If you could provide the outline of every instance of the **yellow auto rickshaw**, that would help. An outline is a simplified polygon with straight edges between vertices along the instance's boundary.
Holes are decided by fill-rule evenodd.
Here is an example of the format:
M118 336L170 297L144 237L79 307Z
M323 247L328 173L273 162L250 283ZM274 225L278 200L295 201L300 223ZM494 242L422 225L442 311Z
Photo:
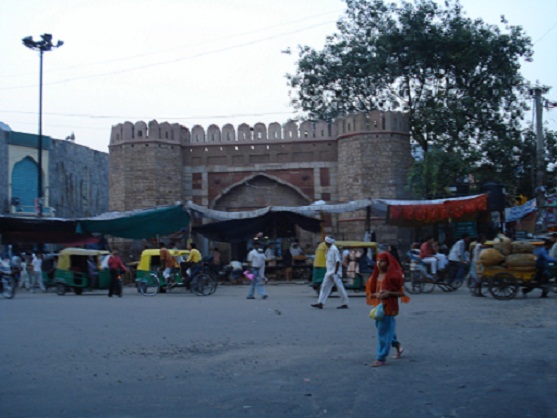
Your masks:
M343 252L348 249L349 259L343 260L342 273L342 279L345 289L357 292L364 291L366 283L373 270L373 266L366 262L367 258L363 258L369 255L371 260L375 259L378 251L378 244L374 242L350 241L336 241L335 244L341 253L341 258ZM311 286L318 294L324 278L326 270L326 257L327 247L325 243L321 241L316 250L313 265L313 274ZM351 261L350 257L354 258Z
M54 274L54 279L57 295L63 295L69 290L73 290L74 294L81 295L84 289L108 289L110 284L110 274L108 270L100 269L101 259L110 254L108 251L77 248L65 248L59 252L57 264Z

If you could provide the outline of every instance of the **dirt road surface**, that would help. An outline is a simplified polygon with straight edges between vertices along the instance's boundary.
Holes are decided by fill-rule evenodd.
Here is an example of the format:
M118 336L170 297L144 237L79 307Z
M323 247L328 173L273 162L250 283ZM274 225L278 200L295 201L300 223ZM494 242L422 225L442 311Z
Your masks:
M123 298L108 298L104 292L64 295L19 292L13 300L0 299L0 358L2 362L0 382L0 418L25 418L278 417L557 417L557 363L554 356L557 343L557 294L540 300L538 290L510 301L471 297L465 288L449 294L435 290L434 294L413 296L411 303L402 305L396 332L405 349L403 359L389 360L385 368L371 368L377 342L374 325L363 297L351 297L348 310L337 310L338 298L331 298L322 311L309 306L317 301L315 292L305 284L267 285L269 299L246 300L246 286L221 286L213 296L199 297L180 290L147 298L127 287Z

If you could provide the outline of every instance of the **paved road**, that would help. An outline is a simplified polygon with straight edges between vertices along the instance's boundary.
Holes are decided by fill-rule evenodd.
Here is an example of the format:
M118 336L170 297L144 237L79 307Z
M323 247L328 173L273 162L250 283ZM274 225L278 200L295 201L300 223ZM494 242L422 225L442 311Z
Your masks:
M403 359L389 361L386 367L375 369L369 367L374 358L376 340L373 322L366 316L369 310L363 297L352 297L349 310L336 310L338 298L331 298L323 311L308 306L316 300L313 290L304 285L268 285L269 300L245 300L245 286L220 287L213 296L199 297L179 291L148 298L128 287L123 298L109 298L104 294L67 295L18 293L13 300L0 299L1 360L0 417L72 418L81 417L139 418L158 417L553 417L557 416L557 368L554 355L557 338L557 295L541 300L536 291L527 299L520 297L509 302L470 297L465 289L449 294L436 291L430 295L415 295L410 304L403 305L398 321L398 335L406 350Z

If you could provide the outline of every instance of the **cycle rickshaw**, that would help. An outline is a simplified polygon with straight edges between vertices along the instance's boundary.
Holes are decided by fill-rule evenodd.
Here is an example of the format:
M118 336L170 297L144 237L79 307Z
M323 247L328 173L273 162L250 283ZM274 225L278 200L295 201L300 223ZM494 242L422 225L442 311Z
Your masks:
M218 280L209 273L209 267L207 261L202 261L202 265L200 270L192 280L188 268L184 262L180 263L178 261L180 257L185 260L189 255L189 250L185 250L169 249L171 256L177 259L176 267L172 274L172 280L168 284L163 275L160 260L160 249L147 249L142 252L140 260L137 267L135 283L138 291L146 296L153 296L159 293L165 293L177 288L185 288L195 294L201 296L205 296L213 294L217 290Z

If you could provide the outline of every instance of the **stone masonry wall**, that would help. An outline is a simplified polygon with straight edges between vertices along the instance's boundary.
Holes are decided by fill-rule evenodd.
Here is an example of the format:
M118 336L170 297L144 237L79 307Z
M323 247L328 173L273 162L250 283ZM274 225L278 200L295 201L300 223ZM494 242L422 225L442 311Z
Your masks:
M406 115L395 112L382 113L375 111L338 118L332 123L308 121L301 123L241 125L236 128L229 124L222 127L211 125L206 130L197 124L190 129L177 124L159 123L155 121L118 124L112 128L110 148L110 206L112 210L127 210L188 200L204 206L226 210L244 210L271 205L299 206L321 200L333 203L372 197L403 198L406 173L410 160L409 132ZM338 226L349 239L361 239L365 213L351 213L332 217L332 232Z
M108 154L82 146L71 141L53 139L48 159L49 169L49 205L56 209L57 216L70 218L77 217L90 217L108 211L109 194L108 169Z

